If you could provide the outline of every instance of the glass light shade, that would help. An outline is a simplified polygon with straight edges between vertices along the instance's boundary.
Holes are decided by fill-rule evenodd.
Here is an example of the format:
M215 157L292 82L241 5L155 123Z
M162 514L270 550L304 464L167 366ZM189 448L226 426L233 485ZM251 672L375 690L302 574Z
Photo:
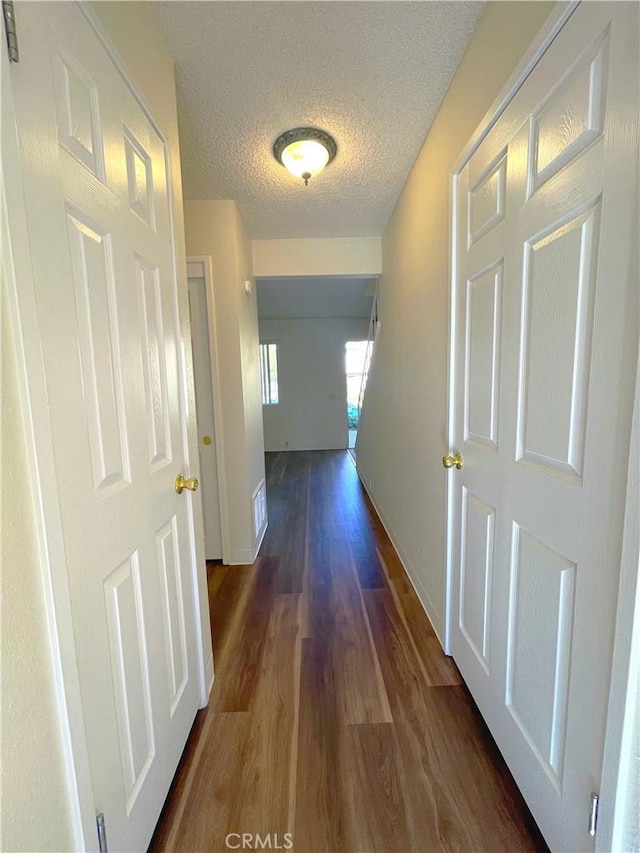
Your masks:
M292 174L303 179L307 185L310 178L323 170L327 164L332 162L337 152L337 145L332 136L325 131L314 127L297 127L284 132L273 142L273 153L276 160L284 166Z
M307 182L309 178L323 170L329 161L329 152L323 144L313 139L303 139L291 143L285 147L281 154L281 161L288 171L298 177L303 177Z

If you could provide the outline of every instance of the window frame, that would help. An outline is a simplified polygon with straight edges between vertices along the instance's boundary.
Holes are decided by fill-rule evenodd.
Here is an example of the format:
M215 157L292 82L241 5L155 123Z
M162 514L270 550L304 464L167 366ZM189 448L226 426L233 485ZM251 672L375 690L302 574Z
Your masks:
M278 342L274 340L264 340L259 341L260 363L261 391L262 407L271 406L276 406L280 404L279 385L278 360ZM274 348L272 352L271 347Z

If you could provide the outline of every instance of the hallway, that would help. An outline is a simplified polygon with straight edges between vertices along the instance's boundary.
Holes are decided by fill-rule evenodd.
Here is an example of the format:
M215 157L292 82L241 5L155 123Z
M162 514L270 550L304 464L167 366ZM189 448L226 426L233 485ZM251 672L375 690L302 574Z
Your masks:
M445 657L382 526L366 498L349 455L343 451L266 454L269 526L258 560L253 566L209 566L209 586L216 678L209 707L199 713L150 848L155 851L219 851L243 848L242 833L251 833L243 849L259 849L269 835L267 849L293 849L296 853L440 851L529 851L546 849L496 748L452 662Z

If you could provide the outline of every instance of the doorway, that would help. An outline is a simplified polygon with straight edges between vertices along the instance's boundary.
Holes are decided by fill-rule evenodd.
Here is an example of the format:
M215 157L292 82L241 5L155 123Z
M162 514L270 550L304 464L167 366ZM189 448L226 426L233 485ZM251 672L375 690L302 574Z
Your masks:
M190 258L188 264L189 313L190 317L198 441L199 467L202 495L203 526L205 546L205 554L207 561L224 559L223 528L221 517L220 473L221 461L221 428L217 418L221 409L216 397L219 387L217 376L217 363L212 285L208 258Z
M366 353L368 341L362 340L360 341L347 341L345 345L345 363L347 399L348 449L354 449L356 441L359 422L362 388L365 370Z

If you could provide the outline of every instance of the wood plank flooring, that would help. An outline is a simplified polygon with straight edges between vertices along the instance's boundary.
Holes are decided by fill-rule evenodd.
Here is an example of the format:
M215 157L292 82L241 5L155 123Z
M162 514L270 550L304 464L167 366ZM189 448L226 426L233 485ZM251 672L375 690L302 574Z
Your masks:
M151 851L226 851L242 843L242 833L252 834L243 849L291 849L296 853L395 853L443 851L542 851L547 850L499 753L451 660L446 658L398 558L357 477L351 457L344 451L267 454L268 532L254 566L209 566L209 588L216 675L209 707L199 712L151 845Z

